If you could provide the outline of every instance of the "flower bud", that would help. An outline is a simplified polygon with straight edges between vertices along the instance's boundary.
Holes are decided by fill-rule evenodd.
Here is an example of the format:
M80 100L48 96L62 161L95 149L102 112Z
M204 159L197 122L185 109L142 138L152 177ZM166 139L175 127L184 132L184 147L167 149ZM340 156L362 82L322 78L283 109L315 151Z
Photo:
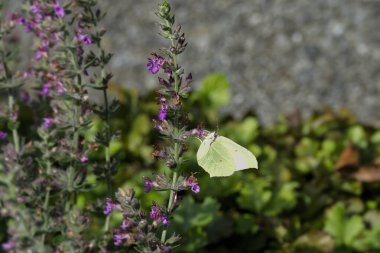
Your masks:
M176 164L174 160L173 159L169 159L166 161L166 165L170 168L175 168L176 166Z
M141 230L145 228L147 225L147 221L145 220L141 220L138 224L138 228Z
M164 18L168 16L170 13L171 8L169 3L166 1L165 1L159 5L159 15Z
M135 209L139 209L140 208L140 204L138 200L139 199L133 198L131 201L131 206Z

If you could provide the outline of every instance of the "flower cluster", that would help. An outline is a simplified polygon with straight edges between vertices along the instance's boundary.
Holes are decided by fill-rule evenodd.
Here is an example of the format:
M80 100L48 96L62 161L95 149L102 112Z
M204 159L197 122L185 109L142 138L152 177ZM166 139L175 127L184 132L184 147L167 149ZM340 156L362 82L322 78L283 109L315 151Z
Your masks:
M183 101L188 97L191 90L190 85L192 81L192 74L190 73L183 79L184 71L177 61L177 56L183 52L187 45L185 35L181 30L181 26L177 25L174 29L174 17L171 13L171 8L169 3L165 0L159 6L157 14L160 20L161 33L162 37L170 40L170 46L162 49L158 52L151 53L152 57L148 59L147 68L153 75L157 74L161 71L162 75L158 76L158 81L161 87L158 92L158 101L160 108L156 119L153 119L154 126L169 142L168 146L156 147L153 156L159 159L165 160L168 167L172 172L172 179L169 179L165 174L159 175L152 179L145 177L144 184L146 193L152 190L169 191L169 198L167 209L163 210L157 203L153 203L150 213L150 218L157 224L170 225L169 218L179 205L180 201L179 192L185 190L191 189L192 193L200 193L200 187L196 178L192 175L187 177L177 175L184 161L183 156L187 149L185 141L189 137L197 135L201 138L204 136L204 132L200 127L191 131L187 130L187 113L183 111ZM161 241L166 242L166 228L162 232Z
M187 178L186 178L185 182L185 186L188 187L190 187L193 192L195 193L199 193L200 191L200 187L196 178L192 175Z
M164 58L160 56L155 53L152 53L152 57L148 59L147 67L149 71L153 74L157 74L162 67L163 69L164 63L165 65L165 60Z
M18 24L33 37L32 56L29 68L24 72L9 69L16 64L8 64L12 54L0 45L0 85L8 94L8 107L0 109L1 125L4 119L7 129L0 131L0 144L1 152L0 175L2 179L0 201L6 222L7 241L0 246L7 252L107 252L112 240L115 246L134 246L138 252L170 252L180 238L174 234L167 236L167 228L170 224L172 215L181 202L180 192L188 190L199 194L200 187L194 175L182 176L178 174L184 161L183 156L187 149L185 140L195 134L187 129L187 115L183 110L183 103L189 94L192 75L183 76L185 72L177 62L177 56L183 52L187 44L180 25L174 28L174 17L170 13L170 6L167 1L162 2L157 13L162 22L162 36L170 40L170 46L152 54L148 61L147 68L154 75L159 75L158 80L161 86L158 97L159 109L154 127L165 137L168 143L157 148L154 153L157 158L165 160L172 176L158 175L154 179L144 178L145 192L153 190L169 192L169 204L164 206L154 201L148 213L142 211L133 190L119 190L116 194L116 200L112 198L113 185L111 180L117 171L117 161L111 156L110 143L115 136L111 131L110 116L117 108L117 101L108 102L107 88L112 75L106 72L106 66L111 58L100 46L105 31L98 27L104 13L96 6L96 0L86 1L56 0L25 0L23 11L13 15L9 22L0 22L0 41L9 33L2 26L12 27ZM95 204L81 209L77 208L78 196L91 187L86 179L88 174L93 172L98 180L104 180L107 186L107 197L103 209ZM104 231L110 231L112 213L121 212L123 221L113 232L95 241L88 241L84 235L90 221L86 212L97 210L105 215ZM33 113L33 124L22 128L37 132L21 137L18 128L23 123L19 118L18 107L22 100ZM90 140L86 134L91 126L94 114L103 121L101 130ZM104 100L100 105L90 103L89 88L102 92ZM98 149L104 152L104 161L93 162L92 156ZM35 97L18 88L24 84L36 89ZM202 136L202 129L197 129L196 134Z
M158 223L162 222L161 223L165 225L169 225L170 223L170 222L165 214L164 215L160 207L155 203L154 202L151 208L150 215L150 217L153 221L154 219L154 222Z
M39 0L35 0L32 5L29 6L28 16L20 15L13 15L13 19L17 22L24 27L26 32L33 32L40 40L40 42L35 53L35 59L40 60L43 58L47 58L50 50L57 43L61 40L63 35L60 29L61 19L65 16L65 12L59 0L55 0L51 2Z
M2 131L0 131L0 140L5 140L7 138L8 134L6 132Z
M6 184L0 184L0 199L2 210L7 224L3 231L7 231L7 242L1 246L5 252L46 252L53 248L57 252L99 252L103 249L104 241L95 244L87 240L83 235L90 221L85 213L94 207L89 205L82 210L77 208L77 196L83 191L89 188L86 178L89 172L88 168L98 166L103 167L99 179L107 181L108 193L112 191L111 176L115 173L116 163L110 159L109 144L113 136L110 131L109 122L110 114L116 107L115 103L109 105L107 94L108 83L112 76L104 68L112 57L99 46L105 31L99 27L100 21L104 15L97 6L97 1L43 0L24 1L22 10L12 15L9 21L0 21L0 85L8 94L8 106L0 106L0 176ZM31 48L33 56L26 71L10 69L15 65L17 55L7 51L10 46L16 47L17 43L5 46L10 33L8 28L12 28L17 25L22 26L24 31L32 35L33 41ZM84 134L91 126L91 119L97 113L104 122L99 138L86 139ZM32 125L27 125L19 119L18 107L22 100L32 113ZM102 91L105 99L100 106L90 104L88 90L92 88ZM105 149L105 162L98 161L96 166L90 157L96 146ZM39 92L32 97L25 91L19 89L24 83L26 87L32 87ZM18 130L21 123L23 129L36 131L21 137ZM64 241L56 237L68 233ZM4 120L8 129L2 130ZM113 206L110 201L109 208L112 213Z
M159 174L161 175L156 175L154 179L152 179L148 177L144 177L144 180L145 192L150 192L151 190L160 191L169 190L173 190L177 192L191 189L190 190L195 193L199 193L200 191L200 187L196 178L193 174L187 177L179 176L174 185L172 180L164 174Z
M149 219L141 209L139 203L135 196L135 192L131 189L123 190L125 189L120 189L116 194L116 202L110 198L107 198L104 211L105 215L109 215L112 211L119 212L123 215L123 220L119 227L114 230L113 237L114 245L120 247L124 245L127 246L134 246L138 250L146 252L171 252L171 246L162 241L157 237L157 233L161 225L168 226L170 222L166 214L166 211L155 203L153 203L151 210L149 214ZM177 242L179 238L175 236L170 237L172 243Z
M162 121L166 120L167 115L168 107L167 101L165 97L161 97L160 100L160 110L158 115L158 119L161 121Z
M103 210L104 215L108 215L112 213L113 209L117 208L116 207L116 203L110 198L106 198L105 206L104 208L104 212Z

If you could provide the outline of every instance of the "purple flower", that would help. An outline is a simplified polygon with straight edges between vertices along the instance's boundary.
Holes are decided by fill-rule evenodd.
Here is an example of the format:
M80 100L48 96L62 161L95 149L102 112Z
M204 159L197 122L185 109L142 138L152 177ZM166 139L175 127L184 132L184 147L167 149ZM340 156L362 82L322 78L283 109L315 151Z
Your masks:
M150 218L155 220L159 219L160 215L160 211L161 212L159 207L154 203L153 204L151 208L150 217Z
M41 60L43 56L42 52L38 50L38 51L35 52L34 57L37 61Z
M40 3L36 3L30 6L30 11L35 14L42 14L42 10L40 8L41 4Z
M77 48L76 52L77 56L82 56L84 52L83 48L84 47L81 46L77 47Z
M150 178L146 177L144 177L144 180L145 192L148 192L146 193L150 192L151 188L153 184L152 180Z
M0 131L0 140L2 140L6 139L8 134L6 132Z
M35 74L34 70L30 69L29 69L23 73L21 78L23 79L21 80L24 80L30 77L36 76L35 75Z
M123 230L125 230L132 225L132 222L130 220L126 219L124 219L122 223L121 228Z
M22 91L21 96L21 98L24 103L28 103L30 100L30 96L28 92L26 91Z
M38 61L42 59L42 57L47 55L49 43L49 42L45 40L41 42L43 43L42 44L38 49L35 54L35 59Z
M40 47L35 53L34 57L37 61L41 60L44 56L46 56L48 51L47 48L43 47Z
M190 176L186 179L184 183L186 187L191 187L191 190L195 193L199 193L200 191L200 187L196 178L192 175Z
M79 156L79 160L83 163L87 163L89 161L88 157L84 154L82 154Z
M116 206L116 205L111 198L106 198L105 207L103 211L104 215L107 215L111 214L113 210Z
M161 106L158 116L159 120L164 121L166 119L168 106L166 105L161 105Z
M128 238L128 235L126 233L120 232L116 232L118 233L114 234L114 245L116 246L120 246L122 244L123 240Z
M36 25L42 23L43 19L44 21L44 16L43 16L40 14L36 14L33 20L33 21Z
M170 226L170 222L166 216L162 215L160 216L160 220L163 224L168 226L169 224Z
M82 33L81 29L78 29L76 32L76 37L77 41L81 41L85 44L88 45L92 44L92 40L91 40L90 36L87 35Z
M17 21L20 25L25 26L26 26L27 22L25 18L21 16L17 18Z
M157 222L161 222L165 225L169 225L170 223L170 222L166 216L162 214L160 209L158 205L155 203L154 202L151 208L150 217L150 218Z
M43 120L43 128L48 129L54 124L54 118L50 117L45 117Z
M56 0L53 7L54 7L55 14L59 17L64 17L65 13L63 8L60 4L58 0Z
M10 120L11 118L12 122L16 122L18 119L18 112L13 112L11 115Z
M82 39L82 40L84 43L84 44L88 45L92 44L92 41L90 37L86 35L84 35Z
M162 245L159 247L160 251L160 252L165 253L172 253L173 252L171 247L170 246Z
M148 62L147 66L148 70L153 74L156 74L160 69L160 68L152 59L148 58Z
M12 242L14 241L9 241L7 242L2 244L2 249L7 252L8 251L12 250L15 246L16 245Z
M202 139L206 134L206 131L204 130L199 126L197 128L192 131L193 136L194 135L198 135L198 137Z
M148 58L147 68L152 74L156 74L164 64L165 63L165 59L162 57L156 54L152 54L153 56L152 58Z
M82 35L80 35L80 40L84 42L84 44L88 45L92 44L92 42L91 38L87 35L80 34Z
M47 83L42 86L41 95L45 97L50 95L50 91L51 83Z
M25 31L28 32L32 31L37 24L34 20L29 21L23 17L21 16L20 15L17 19L18 24L19 24L25 27L26 28Z
M60 95L64 94L66 90L65 89L63 83L60 81L59 80L56 84L56 90L59 95Z
M199 193L200 191L200 186L198 184L194 184L191 186L191 190L195 193Z
M166 119L168 108L169 107L167 103L165 98L163 97L161 97L160 100L161 105L160 110L158 115L158 119L161 121L167 120Z
M164 123L166 122L162 122L158 120L154 119L152 120L154 124L154 128L158 130L159 131L164 132L162 131L166 130L166 125L168 125Z

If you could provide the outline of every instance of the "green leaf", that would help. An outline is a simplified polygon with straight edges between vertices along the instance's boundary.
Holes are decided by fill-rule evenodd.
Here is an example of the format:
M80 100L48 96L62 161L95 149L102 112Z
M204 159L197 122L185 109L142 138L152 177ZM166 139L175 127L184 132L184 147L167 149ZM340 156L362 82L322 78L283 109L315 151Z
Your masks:
M347 133L347 137L352 143L361 148L366 148L368 144L366 133L362 126L354 126L350 128L349 128Z
M208 76L203 80L202 85L200 91L203 97L207 98L210 102L211 107L217 107L219 106L228 104L230 100L230 85L225 74L219 73L215 73Z
M152 147L150 147L147 143L147 136L151 128L151 122L148 116L144 114L142 114L137 116L133 123L132 128L129 133L126 139L126 145L127 149L133 153L133 154L141 156L146 160L151 160L151 153L153 152Z
M297 191L296 191L299 186L299 182L290 182L283 184L278 191L275 191L273 196L268 206L266 206L265 210L265 214L269 216L273 216L277 215L283 211L288 210L294 207L297 203L297 195L298 197Z
M219 204L213 199L207 196L203 203L199 204L195 203L193 198L191 196L187 196L181 203L181 205L176 212L174 216L175 223L181 226L182 230L187 230L193 227L203 227L207 225L213 221L216 213L219 208Z
M18 122L8 121L8 122L7 126L10 131L17 130L20 124L20 122Z
M325 223L324 230L330 234L334 237L338 246L352 246L354 243L354 239L362 232L364 228L364 224L362 218L356 215L351 217L350 218L346 217L345 208L344 204L340 202L333 206L327 213L326 221Z
M257 232L259 228L253 215L247 214L243 214L237 218L236 225L236 231L241 234L250 233L255 233Z
M186 196L181 203L180 207L175 211L173 219L173 224L170 228L171 232L175 231L177 233L181 234L183 239L181 249L185 252L197 252L197 248L198 250L208 243L208 236L205 230L207 226L211 224L218 217L217 213L220 207L220 205L217 201L210 197L206 197L202 203L195 203L195 202L192 196Z
M221 135L223 135L230 138L238 143L238 144L243 145L247 145L253 142L257 136L258 132L259 124L256 118L252 117L247 117L241 122L235 123L237 122L232 122L224 126L221 130Z
M254 211L261 213L269 202L271 198L273 193L269 190L270 186L270 182L263 178L256 178L251 182L255 183L250 183L248 182L244 184L240 192L240 196L237 198L237 202L241 208Z

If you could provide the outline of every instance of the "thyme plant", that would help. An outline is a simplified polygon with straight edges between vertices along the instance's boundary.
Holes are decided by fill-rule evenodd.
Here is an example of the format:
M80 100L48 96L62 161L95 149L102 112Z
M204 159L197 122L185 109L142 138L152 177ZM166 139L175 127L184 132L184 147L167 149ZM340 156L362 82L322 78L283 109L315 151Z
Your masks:
M171 252L181 238L175 234L167 235L172 215L181 202L180 192L190 190L197 194L201 189L194 175L181 175L181 168L183 164L187 138L194 136L203 137L204 133L200 128L189 130L187 116L182 105L190 93L191 73L184 77L184 69L179 65L178 57L188 46L180 25L176 25L169 2L163 0L156 13L160 20L161 36L168 40L168 46L153 53L148 60L147 68L154 75L158 74L159 89L157 98L160 108L157 118L153 119L154 127L166 141L164 145L156 149L153 154L155 158L165 161L168 169L167 173L144 178L145 191L164 191L168 193L168 203L153 202L148 215L142 210L133 189L119 189L114 198L110 195L114 192L112 178L116 171L117 160L111 157L110 144L117 134L111 130L111 115L118 107L117 101L110 101L107 91L112 74L107 72L106 67L112 55L102 49L101 40L106 31L99 25L104 14L97 6L97 0L25 0L21 11L0 19L0 60L0 85L7 99L7 106L0 109L0 145L1 149L0 180L0 214L6 224L7 238L1 248L7 252L108 252L120 249L124 246L131 247L140 252ZM103 212L106 216L104 227L97 237L88 237L86 233L91 222L91 213L100 211L95 202L83 208L78 208L78 196L94 187L86 178L91 172L98 178L97 183L106 183L107 195ZM33 40L31 48L33 56L26 71L17 69L17 55L12 52L13 46L10 42L12 29L18 25ZM111 212L121 212L123 217L121 225L113 230L113 246L106 235L110 233L110 216ZM86 137L86 132L90 130L94 117L101 118L103 127L93 139ZM20 105L32 112L31 125L19 119ZM96 90L102 99L99 104L89 97L90 90ZM103 160L92 158L100 155ZM22 89L23 84L30 88ZM19 129L28 129L20 133Z
M34 56L29 69L23 74L18 76L9 67L10 55L3 44L1 52L1 87L7 90L9 103L7 109L1 114L6 122L9 130L0 132L3 140L9 139L10 143L2 145L3 161L0 170L3 179L0 186L2 215L7 218L8 241L3 245L3 249L10 252L19 252L31 250L31 252L90 252L98 246L95 238L84 238L85 229L90 223L89 209L82 210L77 207L77 198L80 193L89 190L92 186L86 182L87 174L94 171L98 178L106 182L109 194L112 190L111 176L115 173L115 163L111 159L109 149L110 142L113 137L110 128L110 115L117 107L116 101L110 102L107 93L108 83L112 76L105 68L111 57L101 46L101 40L106 31L98 25L104 15L100 9L96 7L97 1L91 0L76 1L42 0L32 0L23 2L23 11L12 15L8 22L2 23L1 38L4 44L7 35L15 24L22 26L25 32L32 35ZM29 104L35 114L33 119L37 126L29 126L30 130L37 131L38 136L29 135L20 139L17 130L19 123L17 119L18 113L14 95L22 93L17 88L21 81L34 88L33 100ZM104 127L93 140L85 139L85 133L91 126L91 118L97 114L104 122ZM88 93L90 88L101 91L104 102L98 105L91 102ZM98 149L104 150L104 162L100 164L89 160L88 155ZM8 137L8 132L12 133L12 137Z
M180 191L190 190L195 193L200 192L200 187L194 175L180 175L181 167L185 161L183 157L187 149L186 141L189 137L196 136L203 137L204 131L199 128L192 130L188 129L187 113L182 107L191 90L190 85L192 81L191 72L184 78L184 69L179 65L178 56L183 53L187 45L185 37L180 25L175 25L175 18L171 11L171 6L166 0L158 5L157 15L160 21L161 36L169 41L168 46L152 53L150 58L148 58L147 69L154 75L161 73L158 79L160 86L157 99L160 106L157 118L153 119L154 127L166 141L166 146L157 147L153 154L155 158L165 161L168 173L157 175L152 178L144 177L145 192L150 192L151 190L168 192L168 204L153 202L148 216L141 208L132 189L120 190L116 194L116 202L108 197L104 212L107 216L113 211L122 212L123 220L120 226L114 233L114 244L119 247L124 246L134 247L139 252L171 252L181 238L177 234L168 235L167 228L171 223L171 217L173 213L180 204ZM171 173L171 177L166 175Z

